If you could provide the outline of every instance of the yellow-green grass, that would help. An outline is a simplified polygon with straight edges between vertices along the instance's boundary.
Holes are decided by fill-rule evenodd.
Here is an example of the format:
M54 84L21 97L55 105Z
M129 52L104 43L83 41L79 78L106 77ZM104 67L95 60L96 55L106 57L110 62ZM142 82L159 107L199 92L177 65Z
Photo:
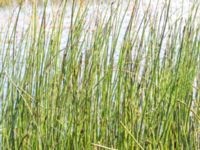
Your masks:
M23 2L27 2L32 4L36 2L37 3L42 4L43 3L44 4L46 0L0 0L0 7L7 6L14 4L20 4L18 5L23 4L25 3ZM54 3L62 2L62 0L48 0L46 1L50 1ZM77 0L76 2L80 4L84 4L85 0ZM73 1L71 0L66 0L69 1Z
M0 6L10 5L8 4L10 4L10 0L0 0Z
M200 149L200 132L199 128L200 122L200 83L199 79L200 69L200 24L196 16L199 7L194 4L187 18L183 20L178 18L175 22L170 22L170 0L161 11L154 14L147 9L142 20L138 22L138 0L134 0L135 5L131 11L131 16L120 44L119 35L122 30L123 15L127 13L118 8L111 11L107 20L100 13L98 19L105 22L97 25L93 32L86 32L84 28L87 17L88 8L75 11L75 3L70 4L71 9L64 2L56 16L52 21L52 28L48 30L45 24L47 16L44 5L42 20L39 26L36 16L38 7L33 9L33 18L28 29L24 29L24 34L18 36L18 16L8 31L6 36L0 33L0 52L1 56L0 79L0 97L2 106L0 120L0 149L44 150L48 149L69 150L91 150L108 149L131 150L175 150L179 149L194 150ZM64 44L64 49L60 49L63 28L65 24L64 19L66 10L71 10L71 28L67 36L68 40ZM16 37L21 41L16 43ZM16 13L20 15L20 9ZM119 54L117 59L115 54Z
M23 4L25 2L34 3L35 2L39 3L43 3L46 1L42 0L0 0L0 6L7 6L15 3L19 4ZM59 0L52 0L50 1L57 2L61 0Z

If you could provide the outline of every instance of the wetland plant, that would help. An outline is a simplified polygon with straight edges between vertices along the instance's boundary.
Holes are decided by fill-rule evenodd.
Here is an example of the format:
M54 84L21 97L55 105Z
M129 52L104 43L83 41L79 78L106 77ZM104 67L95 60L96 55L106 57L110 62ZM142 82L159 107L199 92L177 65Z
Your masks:
M117 1L115 6L99 12L95 24L95 28L90 32L90 24L86 25L91 4L80 6L74 1L70 4L63 0L56 10L51 10L57 15L47 16L48 1L39 9L36 3L32 6L32 14L27 28L23 28L22 34L18 34L19 18L22 12L22 5L15 12L15 16L9 22L7 27L1 30L7 34L0 33L0 92L1 112L0 123L1 149L132 149L200 149L200 95L199 97L200 87L199 81L200 77L200 22L198 18L199 10L199 3L193 4L186 18L181 14L176 19L171 19L171 0L166 0L161 10L152 11L150 2L142 15L139 11L141 1L137 0L128 1L126 6ZM66 37L62 36L64 29L66 11L70 11L70 27ZM41 19L37 20L38 10L42 8ZM46 23L50 18L51 28L47 29ZM63 46L62 38L67 38ZM128 21L124 19L129 15Z

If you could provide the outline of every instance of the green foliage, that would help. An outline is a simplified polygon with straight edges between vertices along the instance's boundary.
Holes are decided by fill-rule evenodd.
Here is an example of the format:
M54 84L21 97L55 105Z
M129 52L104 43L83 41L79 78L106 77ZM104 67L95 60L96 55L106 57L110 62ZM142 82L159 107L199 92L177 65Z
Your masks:
M170 8L170 0L161 12L155 12L154 17L148 7L141 21L137 20L138 1L136 0L133 7L126 31L120 41L124 17L119 17L127 15L129 6L123 11L118 7L113 9L108 18L100 17L98 27L92 32L86 32L84 28L87 17L88 6L79 8L75 3L69 4L64 0L56 17L52 18L52 27L48 32L45 25L46 19L46 3L43 7L42 21L38 24L37 17L37 6L33 6L33 14L28 28L20 38L20 42L16 44L16 39L19 17L22 9L19 8L14 26L10 26L6 36L0 33L0 66L0 99L2 103L0 126L1 144L1 149L97 149L174 149L200 149L200 117L199 104L200 80L199 76L200 72L200 23L196 16L199 10L195 3L188 16L185 20L179 18L172 23L169 16ZM67 4L71 6L71 26L65 48L61 49L61 41Z

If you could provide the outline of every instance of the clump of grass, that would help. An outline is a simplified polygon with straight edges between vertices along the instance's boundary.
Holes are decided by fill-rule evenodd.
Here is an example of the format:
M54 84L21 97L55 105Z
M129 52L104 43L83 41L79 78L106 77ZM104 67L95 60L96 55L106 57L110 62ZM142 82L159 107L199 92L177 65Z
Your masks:
M167 1L161 11L152 12L149 5L143 15L139 18L139 11L140 1L135 0L125 30L122 28L125 22L125 18L131 5L128 3L126 8L122 9L119 1L116 7L110 6L108 10L99 13L96 22L96 27L91 33L86 25L89 5L78 6L74 0L70 5L64 0L56 12L56 16L51 18L52 28L47 32L46 22L48 18L46 12L48 0L44 3L41 21L37 20L38 9L36 3L33 7L32 18L28 27L23 30L23 34L19 37L17 32L21 7L19 7L15 21L9 25L5 36L0 35L1 50L0 75L0 98L2 105L1 112L0 133L2 137L1 141L2 149L200 149L199 141L200 133L199 127L200 119L199 103L200 45L200 25L197 17L199 5L194 4L186 18L181 17L170 21L171 0ZM65 44L63 49L62 41L64 28L65 13L71 10L70 29L67 35ZM106 11L107 15L102 14Z

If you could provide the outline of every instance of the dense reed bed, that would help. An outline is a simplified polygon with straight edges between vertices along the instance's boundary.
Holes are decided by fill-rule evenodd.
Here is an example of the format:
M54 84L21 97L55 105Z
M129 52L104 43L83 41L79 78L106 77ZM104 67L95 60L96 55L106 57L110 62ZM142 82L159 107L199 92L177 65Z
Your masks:
M44 4L46 0L0 0L0 7L8 6L12 6L17 4L17 5L32 4L36 3L42 5L40 4ZM100 0L102 1L94 0L75 0L77 1L75 2L80 4L93 1L94 2L109 2L112 0ZM65 0L49 0L49 2L56 4L58 4L63 1ZM68 0L68 2L72 2L74 0Z
M111 4L107 10L107 16L100 12L98 18L95 22L95 27L91 32L86 24L90 4L79 7L75 2L69 4L64 0L59 6L54 17L46 16L47 1L42 7L42 18L39 22L37 18L38 8L36 4L32 6L32 17L27 27L21 34L17 32L22 5L15 11L15 23L11 21L7 27L2 30L6 33L0 35L0 88L1 116L0 121L1 149L111 149L175 149L200 149L200 80L200 23L197 16L199 12L199 4L194 4L185 18L181 15L175 19L171 19L171 0L167 0L160 11L152 11L150 7L151 3L147 6L142 16L138 15L140 0L133 0L125 6L120 3ZM68 7L71 7L70 28L63 48L62 37L65 15ZM129 13L129 8L131 8L130 16L126 28L122 30L125 16ZM47 32L46 21L51 18L52 27Z

